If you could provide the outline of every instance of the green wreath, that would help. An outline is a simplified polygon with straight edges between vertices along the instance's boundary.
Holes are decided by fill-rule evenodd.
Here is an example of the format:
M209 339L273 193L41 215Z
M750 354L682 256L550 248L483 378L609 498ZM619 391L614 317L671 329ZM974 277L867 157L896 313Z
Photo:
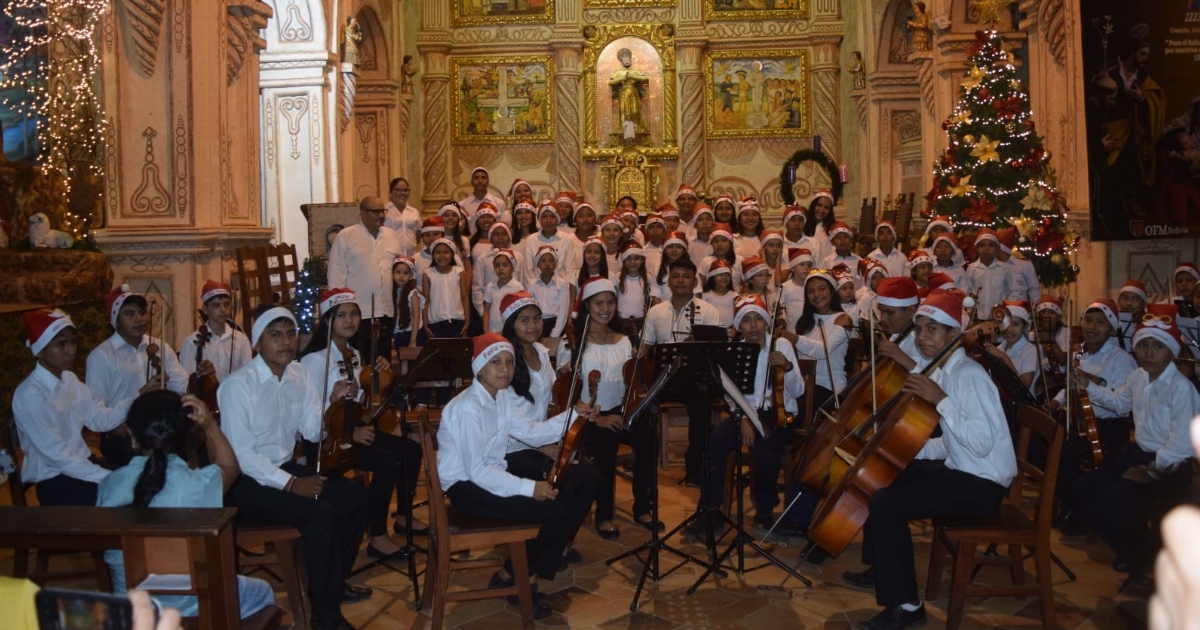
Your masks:
M781 195L785 205L793 205L795 201L793 186L787 183L788 169L793 168L806 161L812 161L823 167L829 173L832 191L835 200L842 199L843 186L837 166L825 153L807 149L802 149L793 154L788 160L784 162L780 176Z

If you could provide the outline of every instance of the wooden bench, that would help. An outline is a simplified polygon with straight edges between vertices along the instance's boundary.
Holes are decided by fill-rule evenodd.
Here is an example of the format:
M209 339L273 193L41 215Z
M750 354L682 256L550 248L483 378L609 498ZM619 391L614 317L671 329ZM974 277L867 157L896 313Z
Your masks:
M241 627L237 587L233 521L237 510L230 508L135 508L51 507L0 507L0 548L49 548L68 551L98 551L120 548L124 553L128 588L133 589L150 574L186 574L191 576L191 591L174 591L170 594L195 594L199 601L198 627L203 630ZM278 618L278 609L272 606L273 614L255 615L255 619Z

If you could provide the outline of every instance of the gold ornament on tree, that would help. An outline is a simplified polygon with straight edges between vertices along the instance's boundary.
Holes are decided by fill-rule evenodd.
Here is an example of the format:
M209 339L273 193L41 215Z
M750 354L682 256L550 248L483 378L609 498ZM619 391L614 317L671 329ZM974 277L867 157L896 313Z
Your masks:
M1010 0L971 0L971 6L979 11L979 23L981 24L993 26L1001 21L1002 16L1013 2Z

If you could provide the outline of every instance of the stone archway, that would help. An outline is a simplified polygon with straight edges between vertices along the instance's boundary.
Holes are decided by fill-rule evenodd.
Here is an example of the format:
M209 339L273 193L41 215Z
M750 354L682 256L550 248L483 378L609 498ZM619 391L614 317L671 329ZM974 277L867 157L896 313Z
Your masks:
M374 7L364 6L357 14L363 37L360 47L356 90L352 98L352 113L346 129L350 149L349 162L352 166L353 199L368 195L384 195L392 170L392 142L396 101L399 84L394 72L395 64L387 33Z

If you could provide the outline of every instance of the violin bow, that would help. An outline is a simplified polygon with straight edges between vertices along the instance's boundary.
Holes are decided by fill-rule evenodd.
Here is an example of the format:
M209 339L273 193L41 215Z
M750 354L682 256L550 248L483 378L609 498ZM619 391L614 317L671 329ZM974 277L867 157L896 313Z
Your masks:
M325 353L325 366L321 391L321 417L323 421L327 409L329 396L326 392L328 391L330 362L332 343L332 317L327 333L327 343ZM323 440L325 436L324 426L323 425L318 437L317 450L316 474L319 476L321 471L321 451Z
M577 387L581 381L580 374L583 353L587 339L587 330L590 325L590 312L586 312L582 333L575 331L579 337L578 341L577 356L572 357L574 365L572 371L571 389L569 390L566 410L567 414L564 424L562 434L558 443L560 450L564 444L573 419L574 408L578 401L576 397L578 393Z
M816 319L816 324L820 333L828 371L830 380L830 388L833 393L832 398L835 410L840 410L840 403L837 397L835 381L832 368L825 330L824 329L824 323L818 316L814 315Z
M164 345L166 317L166 304L165 299L159 311L160 326L159 326L160 368L159 372L160 384L160 389L166 389L167 377L166 378Z
M1073 417L1071 399L1071 387L1076 385L1074 375L1074 366L1073 357L1068 356L1066 369L1065 384L1066 392L1064 410L1064 422L1068 431L1072 430L1072 423ZM1066 307L1068 318L1068 322L1074 321L1074 309L1075 305L1073 300L1069 295L1064 298L1064 306Z
M871 378L872 408L873 412L878 412L876 370L876 340L875 313L874 308L868 308L869 334L869 347Z

